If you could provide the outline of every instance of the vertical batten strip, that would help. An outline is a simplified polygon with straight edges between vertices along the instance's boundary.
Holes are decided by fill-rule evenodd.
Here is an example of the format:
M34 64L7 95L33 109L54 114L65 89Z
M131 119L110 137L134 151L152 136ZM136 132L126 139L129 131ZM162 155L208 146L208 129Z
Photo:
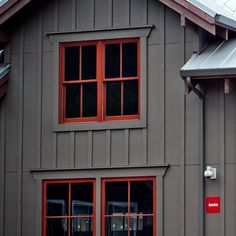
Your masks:
M6 120L5 116L6 116L5 112L5 108L4 104L1 104L0 109L0 235L4 236L5 219L4 221L5 215L4 217L5 205L5 143L6 133L5 129L6 125Z
M181 172L180 177L180 184L181 188L180 195L180 222L180 234L181 236L185 236L185 212L186 208L185 203L186 198L185 194L186 190L186 184L185 179L186 175L185 164L185 145L186 139L185 141L186 135L186 99L184 93L184 83L182 87L183 88L182 95L183 93L182 106L182 112L181 131L181 148L180 167ZM186 39L185 28L182 28L181 43L181 48L183 63L184 64L186 60L186 50L185 45Z
M75 132L71 131L70 134L70 162L71 160L70 166L75 168Z
M127 4L128 18L128 26L131 26L131 0L127 0L128 3Z
M129 165L130 162L129 157L129 129L125 129L124 132L124 137L125 135L124 140L125 144L124 145L124 165Z
M24 107L23 103L24 91L24 85L23 87L24 79L24 29L22 26L21 28L20 40L19 45L19 75L18 79L19 79L18 83L19 95L18 103L19 107L18 118L18 140L17 167L17 217L17 236L21 236L22 234L22 172L23 152L23 113Z
M92 159L93 151L93 135L92 131L88 131L88 167L92 167L93 165L93 157Z
M111 0L109 1L110 7L110 13L109 20L110 24L109 24L111 28L113 27L113 23L114 9L113 10L114 6L113 8L114 5L113 0Z
M43 38L43 24L42 11L39 12L38 27L38 68L37 93L37 118L36 125L37 123L37 128L36 153L36 165L37 167L41 167L42 165L42 158L41 154L42 144L42 50L43 44L42 46Z
M142 159L142 163L143 165L147 165L147 160L148 152L147 148L148 138L147 132L148 132L146 128L142 130L142 138L143 146L142 151L143 149Z
M54 3L55 4L54 7L54 31L57 32L58 32L59 28L59 5L58 1L55 0Z
M108 168L111 164L111 132L110 130L106 130L106 165Z
M161 149L160 151L161 161L164 165L165 161L165 138L166 140L165 133L165 92L166 88L165 83L165 68L166 70L165 63L165 59L166 61L165 54L165 7L160 5L163 9L160 12L160 45L161 43L160 58L161 67L160 76L160 88L161 86L160 93L160 100L161 98L160 105L160 124L161 122L160 129L160 133L162 138L160 147Z
M92 21L93 23L92 28L95 29L95 6L96 8L95 0L92 1L91 12L91 16L93 17Z
M53 133L53 137L52 135L53 140L52 145L53 145L52 156L52 160L53 158L52 163L52 168L57 168L57 133Z
M221 175L220 176L220 187L221 205L220 224L220 235L225 235L225 96L224 91L221 90L220 97L220 171ZM221 89L223 87L222 85Z

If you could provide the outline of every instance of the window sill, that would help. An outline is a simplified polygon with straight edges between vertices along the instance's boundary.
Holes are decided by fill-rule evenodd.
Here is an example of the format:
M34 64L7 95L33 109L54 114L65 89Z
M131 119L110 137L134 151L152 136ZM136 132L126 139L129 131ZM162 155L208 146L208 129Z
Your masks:
M97 122L93 122L75 123L71 123L55 124L54 127L53 132L57 132L74 131L102 130L113 129L117 129L136 128L146 128L146 120L142 119L144 120L140 120L120 121L115 121Z

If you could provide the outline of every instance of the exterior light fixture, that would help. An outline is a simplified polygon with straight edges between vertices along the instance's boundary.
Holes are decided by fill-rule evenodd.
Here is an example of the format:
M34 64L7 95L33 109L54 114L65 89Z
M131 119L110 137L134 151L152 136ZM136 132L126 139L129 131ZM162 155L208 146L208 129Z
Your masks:
M204 173L204 177L211 179L211 180L216 179L216 168L210 167L212 166L207 166L207 168Z

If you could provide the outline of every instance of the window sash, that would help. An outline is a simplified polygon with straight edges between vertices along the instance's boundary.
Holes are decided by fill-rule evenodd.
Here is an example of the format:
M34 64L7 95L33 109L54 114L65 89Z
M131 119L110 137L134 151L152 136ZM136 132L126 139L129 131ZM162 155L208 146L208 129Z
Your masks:
M103 40L99 41L77 42L69 42L60 44L60 78L59 101L59 123L88 122L92 122L96 121L99 122L117 120L140 120L140 42L138 38L130 38L132 39ZM97 82L97 116L91 117L83 117L81 110L80 113L80 117L76 117L70 118L66 117L66 101L65 86L69 84L79 84L94 83ZM124 101L122 92L121 99L121 115L112 115L110 116L106 114L106 83L118 81L122 83L122 89L123 87L123 81L136 80L138 81L138 99L138 110L137 114L127 115L123 115L123 107ZM137 43L137 77L122 77L122 43L131 43ZM115 43L120 44L120 78L105 78L105 46L109 44L113 44ZM79 72L80 74L78 80L65 81L65 48L68 47L76 47L76 46L80 47L80 67ZM96 45L96 79L86 80L82 80L81 76L82 54L82 46ZM79 100L82 105L82 99ZM80 110L82 109L82 106L80 105ZM82 94L80 91L80 97Z

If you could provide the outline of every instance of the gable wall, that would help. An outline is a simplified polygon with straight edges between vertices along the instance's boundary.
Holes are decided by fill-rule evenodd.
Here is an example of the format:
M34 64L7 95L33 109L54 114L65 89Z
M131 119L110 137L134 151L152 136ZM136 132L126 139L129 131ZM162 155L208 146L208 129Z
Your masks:
M199 140L199 107L198 98L192 93L188 96L184 97L184 87L179 75L179 69L196 49L196 33L180 26L180 16L154 0L54 0L45 2L44 6L22 14L17 27L13 32L9 60L12 64L11 77L8 94L0 108L0 148L0 171L2 178L0 187L6 192L0 191L0 206L0 236L7 236L18 235L31 236L36 234L35 229L36 221L34 216L37 193L36 184L29 170L37 168L65 168L100 167L171 164L164 179L164 236L180 235L198 236L199 210L198 204L199 192L198 186L199 172L198 150ZM149 24L155 25L148 40L148 47L147 115L147 128L90 131L53 132L52 101L53 88L52 79L53 55L52 46L46 32L55 32L136 26L142 26ZM220 227L226 218L227 231L225 235L234 235L236 231L235 226L231 219L236 219L236 205L228 201L235 199L236 185L231 183L236 171L234 142L236 141L234 118L235 93L223 96L222 85L209 83L206 87L206 163L217 165L224 175L212 185L212 181L206 183L206 193L218 195L223 193L221 182L227 181L223 188L228 192L226 200L226 212L224 216L208 217L206 227L207 235L220 235ZM225 126L225 134L222 138L221 132ZM212 227L217 220L217 227Z

